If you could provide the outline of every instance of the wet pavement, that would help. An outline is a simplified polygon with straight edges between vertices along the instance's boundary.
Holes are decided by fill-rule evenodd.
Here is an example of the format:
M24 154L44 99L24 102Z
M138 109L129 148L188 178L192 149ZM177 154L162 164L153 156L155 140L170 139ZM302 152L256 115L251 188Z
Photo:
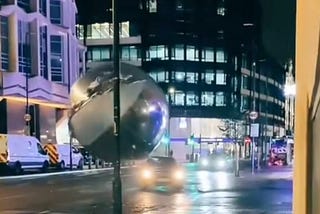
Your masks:
M161 213L172 214L247 214L287 214L292 213L292 173L290 168L281 168L270 170L264 170L253 175L248 171L241 172L241 176L237 178L231 173L199 171L192 165L187 165L187 181L184 190L177 192L173 192L161 186L149 191L139 191L134 175L135 167L122 170L123 192L123 214L138 214L142 213L149 214ZM74 174L36 175L24 176L17 178L0 179L0 214L22 214L49 213L62 214L66 213L75 214L105 214L112 213L112 170L99 170L78 172Z

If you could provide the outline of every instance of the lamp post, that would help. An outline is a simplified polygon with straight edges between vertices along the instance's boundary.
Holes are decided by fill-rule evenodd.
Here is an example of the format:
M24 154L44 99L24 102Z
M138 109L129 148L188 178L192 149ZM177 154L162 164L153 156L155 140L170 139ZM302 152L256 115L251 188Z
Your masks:
M120 135L120 71L119 40L119 28L118 5L118 0L112 0L112 7L113 29L114 27L113 36L113 65L115 82L114 87L114 94L113 98L114 104L114 133L116 144L116 157L113 164L114 166L113 192L113 210L114 214L122 214L122 188L120 170L121 163L120 162L121 158Z
M173 87L169 87L168 89L169 97L168 95L169 99L169 111L168 128L168 133L167 131L168 137L168 141L166 145L166 155L169 156L170 156L171 142L171 135L170 131L171 125L170 127L171 119L171 110L172 100L172 96L173 96L175 92L175 88Z

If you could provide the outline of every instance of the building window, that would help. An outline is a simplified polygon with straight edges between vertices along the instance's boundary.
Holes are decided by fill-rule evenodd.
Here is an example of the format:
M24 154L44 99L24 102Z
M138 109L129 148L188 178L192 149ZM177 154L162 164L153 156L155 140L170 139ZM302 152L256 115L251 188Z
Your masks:
M248 68L247 58L246 53L245 55L243 52L241 61L242 65L242 68Z
M179 82L184 82L186 78L185 72L181 71L176 71L171 74L173 74L172 76L174 81Z
M175 91L173 97L173 104L177 106L184 106L185 104L184 99L185 101L185 93L181 91Z
M210 92L207 91L203 92L202 91L201 98L201 106L213 106L214 104L214 92Z
M48 59L47 55L48 53L47 46L48 45L47 38L47 26L41 26L40 29L40 65L40 75L46 79L48 79Z
M18 47L19 59L19 72L23 73L27 73L30 74L31 72L31 55L30 36L30 25L28 22L24 22L19 20L18 23L18 39L19 43Z
M224 30L218 30L217 33L217 39L220 40L224 39Z
M222 49L217 49L216 52L216 62L220 63L224 63L227 62L227 59L225 51Z
M156 13L157 11L157 0L147 0L147 4L148 12L151 13Z
M47 0L40 0L39 3L39 11L42 15L46 17L47 13Z
M121 59L124 60L130 60L135 61L140 59L140 57L138 53L138 48L137 50L136 46L123 46L121 49Z
M196 50L195 46L187 46L186 56L187 60L194 61L199 61L199 53L197 49Z
M175 60L184 60L184 45L175 45L172 50L172 59Z
M97 61L103 61L110 60L111 58L111 49L108 47L97 47L89 49L87 54L88 60Z
M8 17L2 16L0 16L1 32L1 53L1 66L2 70L8 70L9 68L9 41L8 36L9 38L9 32Z
M198 81L198 73L192 72L187 72L186 75L186 82L189 83L197 83Z
M169 72L167 71L163 71L160 70L156 71L151 71L149 74L156 82L161 83L159 82L164 82L168 83L169 81Z
M50 35L51 49L51 79L52 81L62 83L63 81L63 40L62 36L52 35L51 37Z
M216 70L216 84L219 85L226 85L226 75L223 70Z
M226 106L226 103L225 96L224 92L216 92L215 100L216 106L220 107L222 106Z
M183 10L184 8L183 1L181 0L176 0L176 10L179 11Z
M61 0L50 0L50 19L53 24L61 25L63 24L62 21L62 4Z
M186 98L186 105L189 106L195 106L199 105L199 99L198 95L194 92L193 91L189 91L188 93L187 91Z
M209 62L214 62L214 52L213 48L204 48L202 51L202 61Z
M19 7L23 9L27 12L30 12L30 0L18 0L17 3Z
M225 16L226 12L225 4L224 0L220 0L219 2L218 0L217 9L217 15L221 16Z
M203 80L201 81L207 84L211 84L214 83L214 78L215 80L214 76L215 78L214 71L211 69L207 69L206 68L205 73L200 74L202 75L201 79Z
M168 50L167 46L163 45L159 45L157 46L150 46L148 51L147 52L147 57L146 57L148 61L151 60L156 59L165 60L169 59L168 54Z
M241 99L241 109L244 110L248 110L249 108L249 97L247 96L243 96L242 94Z
M249 79L248 75L242 75L242 88L245 89L249 89Z

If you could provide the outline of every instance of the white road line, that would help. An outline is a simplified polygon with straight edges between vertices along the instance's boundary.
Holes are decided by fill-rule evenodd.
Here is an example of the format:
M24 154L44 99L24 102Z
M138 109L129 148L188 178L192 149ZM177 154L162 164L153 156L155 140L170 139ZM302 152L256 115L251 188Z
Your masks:
M100 171L110 171L114 169L112 168L102 168L98 169L92 169L82 170L68 171L58 172L46 173L36 174L26 175L12 176L8 176L0 177L0 180L6 180L23 179L29 179L45 177L57 175L77 174L83 174L87 175L91 174L95 174ZM128 166L124 166L126 167L121 167L122 169L131 168Z

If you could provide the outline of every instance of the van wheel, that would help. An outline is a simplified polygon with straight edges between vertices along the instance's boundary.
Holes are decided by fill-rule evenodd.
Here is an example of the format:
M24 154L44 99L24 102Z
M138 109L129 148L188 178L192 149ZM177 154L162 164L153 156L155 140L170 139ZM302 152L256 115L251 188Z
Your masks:
M41 172L42 171L43 172L47 172L49 168L49 162L47 161L46 160L43 164Z
M14 174L17 175L21 175L23 172L20 162L16 162L14 166Z
M61 170L65 170L65 165L64 161L61 161L59 165L59 169Z
M78 165L78 169L83 170L83 167L84 163L83 159L80 159Z

